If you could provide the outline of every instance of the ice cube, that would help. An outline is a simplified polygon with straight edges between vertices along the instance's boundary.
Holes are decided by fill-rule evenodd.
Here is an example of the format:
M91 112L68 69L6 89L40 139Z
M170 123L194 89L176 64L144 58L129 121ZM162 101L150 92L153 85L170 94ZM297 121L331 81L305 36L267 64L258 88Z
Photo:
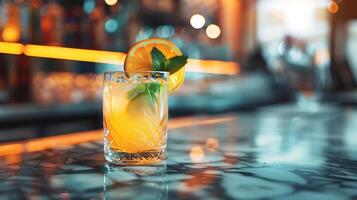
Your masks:
M116 82L119 83L125 83L129 81L123 76L119 76L118 78L117 76Z
M134 74L129 77L129 82L132 83L136 84L137 83L141 83L142 81L142 75L138 74Z

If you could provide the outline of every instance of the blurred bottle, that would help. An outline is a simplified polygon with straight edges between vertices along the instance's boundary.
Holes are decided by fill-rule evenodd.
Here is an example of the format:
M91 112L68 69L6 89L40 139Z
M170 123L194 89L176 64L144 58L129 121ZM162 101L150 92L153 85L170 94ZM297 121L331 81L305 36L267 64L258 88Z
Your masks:
M266 73L270 73L269 68L268 70L268 65L263 55L263 51L261 46L259 45L255 47L255 48L248 57L246 61L243 66L246 71L257 71Z
M0 91L4 91L7 85L7 79L6 74L5 63L2 55L0 55Z
M14 59L9 69L9 81L10 85L8 87L10 90L10 97L11 101L18 102L25 102L31 100L31 68L29 58L22 54L14 57ZM28 24L28 18L27 14L28 10L27 4L12 4L8 6L9 14L9 24L15 27L18 32L18 37L11 42L18 42L23 43L30 39L33 43L34 34L29 38L27 34L26 24ZM38 34L39 30L34 30L35 27L32 23L34 18L30 17L30 24L29 28L32 28L31 32ZM31 7L36 7L39 14L40 1L34 1Z
M339 12L330 16L331 23L330 40L331 64L331 72L333 83L333 91L339 92L344 91L353 90L357 87L357 83L355 75L354 75L352 66L351 66L347 57L348 51L348 38L351 37L348 30L349 22L357 18L351 13L355 13L354 9L357 5L356 1L341 1L341 8L344 8ZM344 14L342 17L342 13Z
M7 72L4 58L1 54L0 56L0 103L6 101L7 96L8 82Z
M28 57L24 55L19 55L18 57L17 55L16 65L12 68L10 73L11 91L11 97L13 101L18 102L25 102L31 100L31 70L29 62L29 57Z
M285 73L287 77L287 81L291 88L295 94L296 101L298 109L309 112L309 110L313 112L318 109L320 96L319 89L317 86L320 74L319 75L317 69L314 63L313 55L311 55L307 50L307 43L303 40L296 39L291 36L287 35L284 40L283 45L281 58L285 69Z

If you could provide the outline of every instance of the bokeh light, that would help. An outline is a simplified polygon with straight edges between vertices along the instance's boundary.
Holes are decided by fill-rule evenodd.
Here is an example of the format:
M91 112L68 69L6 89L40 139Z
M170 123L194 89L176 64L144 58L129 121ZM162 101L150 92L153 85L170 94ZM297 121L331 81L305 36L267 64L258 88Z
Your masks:
M118 24L116 20L112 19L108 19L105 23L105 30L110 33L112 33L116 31L118 27Z
M3 40L7 42L15 42L19 41L20 37L20 31L17 27L13 26L7 26L3 28L2 36Z
M204 157L204 152L202 147L196 146L194 147L192 147L190 153L190 157L192 161L197 162L202 161Z
M136 37L135 41L137 42L138 41L150 38L151 37L153 37L154 33L154 32L153 28L152 28L148 26L142 28L141 29Z
M86 0L83 5L83 9L85 13L89 14L90 13L94 10L95 6L95 1L93 0Z
M105 0L105 2L107 5L112 6L116 4L118 0Z
M206 29L206 33L209 38L214 39L215 39L219 37L221 33L221 31L220 27L214 24L210 24Z
M205 19L202 15L198 14L196 14L192 16L190 20L190 23L193 28L198 29L202 28L205 24Z
M326 48L321 48L323 49L318 49L315 54L314 59L314 63L319 66L321 66L330 62L330 53L328 49Z
M329 12L332 13L337 13L339 9L339 5L334 1L331 0L331 2L330 0L327 7Z
M218 139L214 138L208 138L205 145L205 148L209 150L210 151L216 151L219 147L219 143Z
M175 31L174 27L169 25L165 25L163 26L159 26L156 31L156 33L158 37L167 38L172 37L174 35Z

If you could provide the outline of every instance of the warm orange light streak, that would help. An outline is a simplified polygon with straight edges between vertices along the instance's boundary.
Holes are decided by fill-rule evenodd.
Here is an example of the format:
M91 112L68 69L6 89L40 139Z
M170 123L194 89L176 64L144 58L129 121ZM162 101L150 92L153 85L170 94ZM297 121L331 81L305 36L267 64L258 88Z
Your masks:
M18 55L23 53L23 48L25 47L21 44L17 43L1 42L0 43L0 53L11 54L13 54Z
M16 143L0 145L0 156L10 155L15 154L19 154L25 152L32 152L39 151L47 149L65 147L77 144L91 141L95 141L99 140L103 138L102 131L98 130L94 131L90 131L72 134L56 136L49 137L45 138L30 140L26 142L20 143Z
M56 136L39 139L29 141L24 145L27 152L41 151L42 150L54 148L67 147L73 145L91 141L95 141L99 140L103 138L102 131L98 130L94 131L90 131L72 134Z
M20 143L12 143L14 144L10 144L0 145L0 156L10 155L15 154L19 154L23 152L24 150L24 146Z
M97 50L78 49L74 48L60 47L53 46L33 45L26 45L25 47L24 54L28 56L48 58L63 59L67 60L80 61L90 62L103 63L121 65L123 64L125 58L125 54L120 52L101 51Z
M205 125L216 124L233 121L237 118L234 116L224 116L226 117L221 117L213 118L209 117L205 118L189 117L185 117L171 120L168 124L168 128L171 129L183 128L188 127L200 125Z
M208 73L217 74L234 75L239 74L240 71L239 64L232 62L213 60L205 60L189 59L187 64L186 71L191 72L195 72Z
M23 53L28 56L47 58L62 59L68 60L79 61L102 63L121 65L123 65L126 54L121 52L116 52L93 50L72 48L51 46L39 45L23 45L18 43L14 43L0 42L0 53L17 54L21 54ZM189 72L211 73L214 74L235 75L240 72L240 67L238 63L232 62L213 60L205 60L189 59L186 69Z

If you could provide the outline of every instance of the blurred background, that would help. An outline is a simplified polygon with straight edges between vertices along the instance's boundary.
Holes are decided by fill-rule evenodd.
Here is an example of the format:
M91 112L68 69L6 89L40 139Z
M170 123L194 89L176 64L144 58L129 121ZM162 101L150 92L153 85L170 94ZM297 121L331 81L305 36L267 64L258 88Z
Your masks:
M353 105L357 103L356 83L357 67L357 1L353 0L75 0L0 0L0 141L18 140L102 128L101 98L102 72L110 70L121 70L125 54L132 44L143 39L154 37L169 38L191 59L187 65L187 75L184 85L170 97L170 117L240 111L249 111L268 105L292 105L294 112L324 113L324 105Z

